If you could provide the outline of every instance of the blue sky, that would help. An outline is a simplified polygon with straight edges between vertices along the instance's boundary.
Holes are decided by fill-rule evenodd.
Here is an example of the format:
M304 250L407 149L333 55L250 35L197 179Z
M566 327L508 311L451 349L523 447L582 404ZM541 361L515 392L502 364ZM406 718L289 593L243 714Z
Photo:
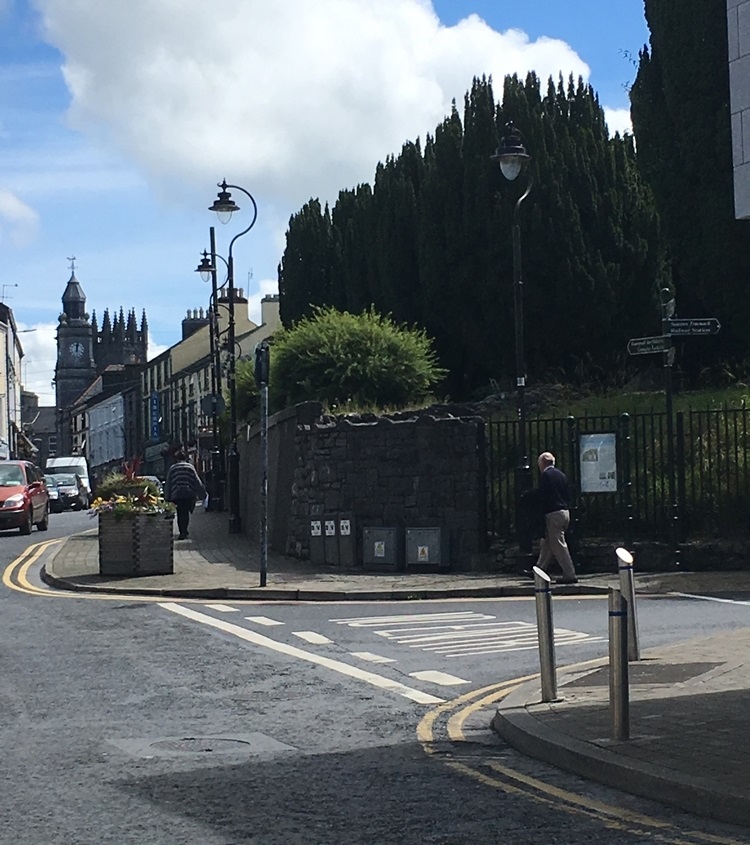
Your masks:
M454 98L461 100L474 75L537 72L540 76L582 74L598 92L612 130L627 127L627 87L635 76L634 58L648 37L641 1L533 0L518 3L489 0L327 0L323 5L309 0L211 0L0 0L0 237L3 260L0 294L24 330L24 385L53 405L54 337L71 256L92 311L147 310L152 355L177 342L186 310L207 306L208 290L194 270L215 224L218 252L225 254L230 238L245 226L241 213L224 228L208 210L222 178L250 190L260 208L256 226L234 244L235 284L250 294L250 318L259 319L259 297L274 292L288 218L311 196L334 202L339 189L372 179L377 162L400 149L402 142L433 131Z

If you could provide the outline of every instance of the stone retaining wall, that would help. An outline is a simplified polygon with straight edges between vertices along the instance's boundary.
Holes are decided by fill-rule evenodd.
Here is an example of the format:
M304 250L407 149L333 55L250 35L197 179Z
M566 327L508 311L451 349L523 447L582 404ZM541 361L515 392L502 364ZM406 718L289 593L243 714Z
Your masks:
M473 569L478 555L485 551L486 533L484 423L480 417L460 418L448 415L402 414L391 417L334 418L321 416L311 420L308 407L306 420L298 419L292 427L287 411L269 426L269 453L283 458L285 470L276 474L281 484L270 484L269 537L273 549L306 559L310 557L310 520L325 515L348 514L354 519L357 549L361 551L363 526L408 527L439 527L448 533L450 562L453 569ZM259 477L253 456L258 454L256 428L241 454L246 484L245 509L249 520L257 509L254 480ZM256 533L248 521L248 533Z

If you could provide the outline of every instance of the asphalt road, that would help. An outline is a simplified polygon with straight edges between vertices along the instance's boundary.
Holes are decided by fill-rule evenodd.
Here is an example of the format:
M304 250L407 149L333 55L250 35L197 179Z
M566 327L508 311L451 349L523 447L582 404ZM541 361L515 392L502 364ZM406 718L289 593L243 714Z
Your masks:
M0 740L3 750L0 783L0 842L16 845L131 845L252 845L367 843L390 845L514 843L534 845L588 841L627 845L649 841L667 843L748 842L748 832L710 823L594 785L524 758L504 746L487 729L494 705L478 700L503 694L503 682L538 671L532 600L338 604L200 603L25 596L2 587L0 591ZM683 640L750 623L750 606L651 598L638 604L643 647ZM555 600L559 666L606 654L606 605L599 598ZM44 532L25 538L0 535L0 559L3 569L31 543L90 526L85 514L63 514Z

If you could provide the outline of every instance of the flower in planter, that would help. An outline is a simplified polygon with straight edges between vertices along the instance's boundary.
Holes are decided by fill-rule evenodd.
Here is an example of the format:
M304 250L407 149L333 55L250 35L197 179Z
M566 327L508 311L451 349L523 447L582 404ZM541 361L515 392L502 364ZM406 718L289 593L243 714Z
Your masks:
M95 516L105 513L113 513L116 517L131 514L161 514L169 519L175 512L175 505L165 501L153 482L131 475L120 473L113 473L103 479L97 487L97 496L90 507L90 515Z

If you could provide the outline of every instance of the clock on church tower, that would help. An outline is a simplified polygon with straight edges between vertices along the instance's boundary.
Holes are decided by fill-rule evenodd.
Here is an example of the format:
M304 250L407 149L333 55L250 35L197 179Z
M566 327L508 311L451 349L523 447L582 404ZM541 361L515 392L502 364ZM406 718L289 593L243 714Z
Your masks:
M86 297L75 275L75 266L71 258L71 275L62 298L63 311L60 315L57 333L57 359L55 377L57 407L61 409L69 408L74 401L89 385L96 376L96 368L93 356L92 341L92 327L85 309Z

